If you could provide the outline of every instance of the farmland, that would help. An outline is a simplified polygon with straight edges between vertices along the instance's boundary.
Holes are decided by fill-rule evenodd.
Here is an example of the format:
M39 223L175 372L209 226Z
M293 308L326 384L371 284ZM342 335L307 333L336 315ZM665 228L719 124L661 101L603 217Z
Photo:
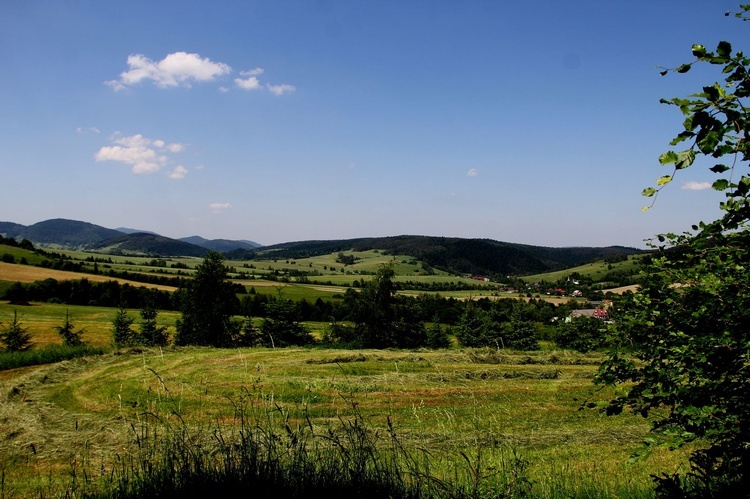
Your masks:
M437 480L492 489L500 477L539 497L591 494L595 497L652 496L650 474L685 465L685 452L657 451L649 460L628 464L628 458L648 431L649 420L631 415L607 417L600 411L612 393L595 391L592 379L604 356L598 353L582 354L557 349L547 340L540 351L524 352L502 349L461 349L452 338L453 348L442 350L350 350L315 347L276 349L254 348L224 349L185 347L114 349L111 344L114 308L39 302L24 306L0 302L0 321L7 323L15 312L31 336L34 350L60 343L56 328L68 313L86 343L109 352L102 355L3 371L0 382L6 401L0 410L0 470L4 477L2 493L8 497L41 493L53 495L110 486L116 467L126 459L136 459L140 450L133 443L133 429L144 424L153 433L177 431L198 435L204 432L233 431L238 403L251 405L255 425L270 433L308 426L312 435L332 434L361 419L371 435L396 435L405 453L430 460L430 469ZM408 257L366 252L347 252L356 262L342 266L340 253L288 261L260 260L229 262L231 280L249 293L274 295L293 300L340 300L347 289L363 286L384 262L399 270L394 279L405 287L398 293L415 296L426 291L408 287L434 283L446 290L431 293L462 299L513 297L527 299L526 293L509 292L504 285L437 272ZM123 270L133 275L191 276L200 259L188 258L156 260L145 257L112 257L79 252L63 252L65 258L89 271ZM5 263L0 268L5 290L11 282L83 278L93 281L112 279L105 275ZM161 310L157 322L173 335L179 312ZM328 323L308 322L307 327L320 339ZM71 481L71 471L87 477L85 483ZM570 297L543 297L560 304ZM131 280L130 285L156 286ZM128 314L137 321L137 312L131 309Z
M105 477L111 472L115 457L138 452L128 441L131 424L142 424L147 413L155 415L166 425L182 424L192 431L230 424L236 403L243 397L266 415L263 425L311 425L318 433L361 414L372 431L385 433L391 423L403 445L413 453L427 452L434 458L434 472L447 478L465 469L462 453L491 473L503 472L503 460L513 453L525 463L523 473L537 496L596 489L598 496L649 496L649 473L679 466L684 454L658 451L650 460L627 465L628 457L648 428L648 421L636 416L605 417L598 409L579 410L584 399L596 407L605 401L608 393L594 393L590 380L600 359L596 354L584 356L563 351L546 351L533 354L488 350L403 351L298 349L247 349L171 348L164 351L148 350L76 360L3 374L2 393L10 394L0 416L4 438L0 446L6 491L26 495L37 486L52 491L70 485L69 467L77 460L80 474L87 463L92 477ZM278 410L287 415L276 420L272 415Z

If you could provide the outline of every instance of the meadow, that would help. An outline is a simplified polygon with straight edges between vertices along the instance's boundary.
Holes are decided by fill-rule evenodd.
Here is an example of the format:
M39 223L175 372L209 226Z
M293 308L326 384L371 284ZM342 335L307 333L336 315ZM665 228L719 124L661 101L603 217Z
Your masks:
M543 498L553 492L570 496L597 491L592 497L648 497L651 493L649 474L683 465L684 454L660 451L647 460L629 464L628 458L648 429L648 421L633 415L607 417L599 410L610 393L596 392L591 380L601 358L598 354L581 355L565 351L520 352L489 350L402 351L299 349L252 349L170 348L162 350L131 350L2 373L0 388L6 399L0 410L0 467L4 476L4 495L25 495L37 490L59 491L71 486L71 471L87 477L89 487L110 475L119 459L138 451L131 439L135 427L148 421L151 431L174 425L190 433L232 427L240 401L251 405L262 425L293 431L309 426L319 436L354 418L363 418L370 432L398 436L399 443L410 453L431 459L431 473L450 481L473 471L479 480L507 473L522 473L528 492Z
M180 452L199 457L201 448L208 462L237 448L233 438L251 431L265 435L280 454L272 459L279 463L293 455L315 456L295 441L313 442L313 448L342 446L337 459L353 452L348 445L373 445L372 457L397 449L397 461L406 463L407 481L429 476L429 484L440 484L445 497L653 497L651 475L686 467L686 453L658 450L647 460L628 460L649 430L650 421L633 414L607 418L601 410L613 393L596 389L592 379L604 356L599 353L582 354L556 349L546 342L538 352L460 349L407 351L389 350L213 348L115 349L111 344L111 329L116 309L47 303L22 306L0 303L0 321L7 323L16 311L38 350L61 342L55 329L69 313L76 329L84 329L83 340L104 354L0 371L0 497L106 494L128 473L125 464L150 468L166 442L181 442ZM334 284L279 282L254 278L234 279L254 292L276 294L293 299L337 299L355 279L368 279L367 271L385 256L374 253L356 263L361 266L357 274L330 270L336 255L292 262L262 262L267 268L318 267L330 274L314 277ZM70 277L49 269L8 264L0 269L6 285L24 272L37 277ZM417 265L404 259L398 280L450 282L460 278L442 274L421 276ZM459 298L519 296L488 287L481 290L441 292ZM150 261L118 257L116 265L151 273ZM157 321L172 333L180 313L161 311ZM308 323L315 336L320 337L327 323ZM138 310L128 311L138 327ZM147 460L144 456L146 441L150 446Z

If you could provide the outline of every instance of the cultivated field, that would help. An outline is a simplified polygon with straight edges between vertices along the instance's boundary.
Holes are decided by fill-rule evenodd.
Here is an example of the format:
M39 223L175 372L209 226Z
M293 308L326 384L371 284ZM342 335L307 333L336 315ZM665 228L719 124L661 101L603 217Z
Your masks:
M239 404L248 408L258 424L291 429L308 426L320 436L359 415L386 445L393 432L410 453L431 459L434 473L451 480L475 471L477 480L504 472L521 473L535 495L542 498L563 487L570 494L597 491L593 497L650 496L650 473L672 470L682 462L683 454L659 451L647 461L628 464L628 457L648 428L648 422L637 416L606 417L596 408L580 410L584 400L599 408L611 393L595 392L591 380L601 357L560 351L528 353L488 350L400 351L358 351L303 349L250 349L170 348L100 356L4 373L0 386L5 401L0 407L0 467L5 475L4 494L30 495L37 486L50 491L71 483L71 472L88 473L89 481L108 476L117 460L139 452L132 439L141 431L152 432L167 425L195 432L232 425Z
M30 283L43 280L49 278L60 281L65 280L76 280L85 278L93 282L101 282L116 281L122 284L126 283L135 286L141 286L156 289L170 291L175 291L177 287L143 283L114 278L102 275L84 274L76 272L64 271L26 265L11 264L0 262L0 280L12 282Z

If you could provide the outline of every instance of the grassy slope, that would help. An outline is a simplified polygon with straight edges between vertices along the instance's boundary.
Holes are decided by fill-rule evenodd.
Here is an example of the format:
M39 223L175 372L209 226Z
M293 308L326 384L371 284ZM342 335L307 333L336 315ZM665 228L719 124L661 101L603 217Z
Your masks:
M547 282L554 282L567 277L574 273L577 273L583 276L591 278L595 282L602 279L607 272L611 272L608 268L608 264L603 261L598 261L564 270L522 277L523 280L529 283L539 282L543 280ZM612 266L612 271L630 271L638 267L640 256L630 256L626 261L613 263Z
M181 425L178 417L188 425L206 428L232 420L233 405L244 394L258 413L270 423L278 409L288 412L289 425L310 424L320 429L351 417L354 405L373 428L386 434L387 419L391 420L402 442L410 449L420 448L430 452L436 469L450 476L466 466L461 451L476 465L476 452L483 452L483 468L487 474L512 449L529 461L528 475L540 497L553 480L579 481L625 497L627 487L649 488L649 474L676 467L683 455L660 451L646 463L626 464L629 453L647 430L648 422L637 416L606 417L597 410L578 410L583 399L601 403L609 394L592 392L591 377L600 358L560 352L523 353L457 350L424 352L267 349L220 350L195 348L102 357L22 370L1 382L2 393L10 394L0 410L0 462L6 473L6 483L20 491L48 475L66 482L73 453L86 454L92 471L108 472L113 454L128 455L127 437L153 414L166 423Z

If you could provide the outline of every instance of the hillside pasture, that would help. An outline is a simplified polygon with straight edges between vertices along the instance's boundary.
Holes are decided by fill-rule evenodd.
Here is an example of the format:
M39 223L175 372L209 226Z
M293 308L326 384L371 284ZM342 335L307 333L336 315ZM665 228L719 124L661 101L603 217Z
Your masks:
M624 261L609 264L602 260L575 267L557 271L526 276L521 277L524 281L531 284L543 281L548 282L554 282L566 278L574 273L593 280L595 282L599 281L609 272L614 271L629 272L637 270L640 265L640 260L644 257L641 255L631 255Z

